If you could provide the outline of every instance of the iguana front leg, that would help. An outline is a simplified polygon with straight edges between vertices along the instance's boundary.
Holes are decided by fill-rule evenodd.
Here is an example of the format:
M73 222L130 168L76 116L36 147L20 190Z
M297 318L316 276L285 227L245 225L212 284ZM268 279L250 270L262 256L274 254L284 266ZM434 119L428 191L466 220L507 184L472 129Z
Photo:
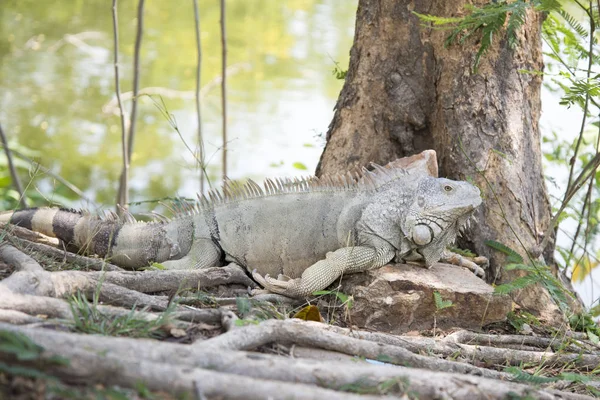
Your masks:
M485 271L483 268L487 268L489 261L484 257L474 257L473 260L459 254L446 249L442 254L440 261L466 268L470 270L477 276L481 278L485 278ZM480 265L484 266L482 267Z
M395 254L393 248L376 248L363 246L341 248L333 252L327 253L326 258L317 262L305 270L300 278L288 280L270 278L268 274L263 278L255 269L252 273L253 278L262 286L269 291L291 297L308 297L314 292L324 289L344 274L360 272L380 267L391 261Z

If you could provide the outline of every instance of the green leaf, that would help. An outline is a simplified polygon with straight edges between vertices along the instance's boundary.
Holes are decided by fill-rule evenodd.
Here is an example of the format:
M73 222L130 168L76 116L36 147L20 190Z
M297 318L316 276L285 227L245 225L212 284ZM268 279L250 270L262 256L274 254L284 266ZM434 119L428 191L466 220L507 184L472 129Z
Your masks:
M21 333L2 330L0 333L0 352L11 354L15 356L19 360L23 361L34 360L39 358L44 349L35 343L28 337Z
M251 303L249 299L245 297L236 297L236 304L238 311L242 317L243 317L249 313L252 308L252 307Z
M558 378L551 377L547 377L535 375L530 374L517 367L512 366L505 368L505 372L513 374L515 381L524 382L535 384L542 384L547 383L554 382L558 380Z
M4 372L9 374L31 378L38 378L50 381L58 381L55 377L45 374L45 373L33 368L26 367L15 365L10 365L0 362L0 372Z
M580 383L588 382L592 379L588 376L580 374L567 372L562 372L556 377L560 380L571 382Z
M308 169L304 164L299 162L296 162L292 164L293 167L300 170L306 170Z
M516 251L501 243L493 240L486 240L484 243L488 246L503 253L507 255L507 261L511 263L521 264L523 263L523 259Z
M586 332L586 333L588 337L591 342L597 345L600 343L600 339L598 335L596 335L593 331L588 329Z
M494 292L501 295L510 293L516 290L522 289L535 283L539 282L540 278L536 275L530 274L523 277L520 277L508 283L496 286Z
M435 291L433 293L436 310L439 311L453 306L453 305L452 301L448 300L443 300L441 295L439 292Z

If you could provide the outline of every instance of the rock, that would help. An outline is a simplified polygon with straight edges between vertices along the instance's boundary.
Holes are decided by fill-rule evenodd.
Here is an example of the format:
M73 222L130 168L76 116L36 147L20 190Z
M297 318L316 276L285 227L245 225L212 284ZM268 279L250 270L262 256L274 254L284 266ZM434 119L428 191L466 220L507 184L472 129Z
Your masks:
M342 292L354 296L354 306L348 311L352 322L358 326L397 334L412 330L429 329L433 327L435 313L437 320L437 327L441 329L456 327L470 329L478 329L482 326L493 322L504 321L513 303L508 295L493 295L493 288L464 268L446 264L437 263L430 270L422 266L404 264L390 265L366 273L346 275L342 281ZM439 292L443 300L450 300L454 306L436 311L433 292Z

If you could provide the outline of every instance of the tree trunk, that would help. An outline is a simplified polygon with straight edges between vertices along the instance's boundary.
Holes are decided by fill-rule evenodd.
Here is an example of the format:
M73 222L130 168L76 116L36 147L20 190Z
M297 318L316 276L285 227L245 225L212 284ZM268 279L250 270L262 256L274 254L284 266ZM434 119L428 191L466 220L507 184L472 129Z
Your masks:
M347 77L336 106L335 113L327 134L327 144L317 169L317 174L345 171L372 161L381 164L431 148L437 151L441 175L454 179L472 179L482 190L484 205L478 209L478 223L474 225L460 244L490 258L491 264L490 281L506 282L516 278L517 271L501 271L505 258L485 245L485 239L501 242L524 255L538 244L549 223L551 212L542 172L539 125L541 77L534 74L519 73L519 70L543 70L540 29L543 15L528 11L525 26L519 31L516 49L509 49L504 38L497 36L488 53L483 57L477 73L472 72L473 60L480 43L473 39L462 45L443 47L448 31L427 29L411 11L445 17L456 17L464 14L464 5L472 1L422 0L359 0L355 34ZM557 321L557 310L546 291L539 286L532 286L515 296L515 301L549 321ZM554 246L552 239L543 254L551 257Z

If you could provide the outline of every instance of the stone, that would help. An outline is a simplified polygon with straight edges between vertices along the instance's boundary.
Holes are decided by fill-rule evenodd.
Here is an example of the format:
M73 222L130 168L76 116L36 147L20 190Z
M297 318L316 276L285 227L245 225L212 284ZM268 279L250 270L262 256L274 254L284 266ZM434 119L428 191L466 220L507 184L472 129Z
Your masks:
M483 326L495 322L504 321L512 308L512 301L508 295L495 295L492 287L466 269L448 264L438 263L428 270L424 266L404 264L387 265L379 269L360 274L346 275L342 281L342 291L354 297L354 305L349 311L349 316L352 323L361 327L397 334L415 330L432 329L435 315L437 328L442 329L452 328L479 329ZM452 301L453 306L440 310L436 310L434 294L437 290L443 299Z

